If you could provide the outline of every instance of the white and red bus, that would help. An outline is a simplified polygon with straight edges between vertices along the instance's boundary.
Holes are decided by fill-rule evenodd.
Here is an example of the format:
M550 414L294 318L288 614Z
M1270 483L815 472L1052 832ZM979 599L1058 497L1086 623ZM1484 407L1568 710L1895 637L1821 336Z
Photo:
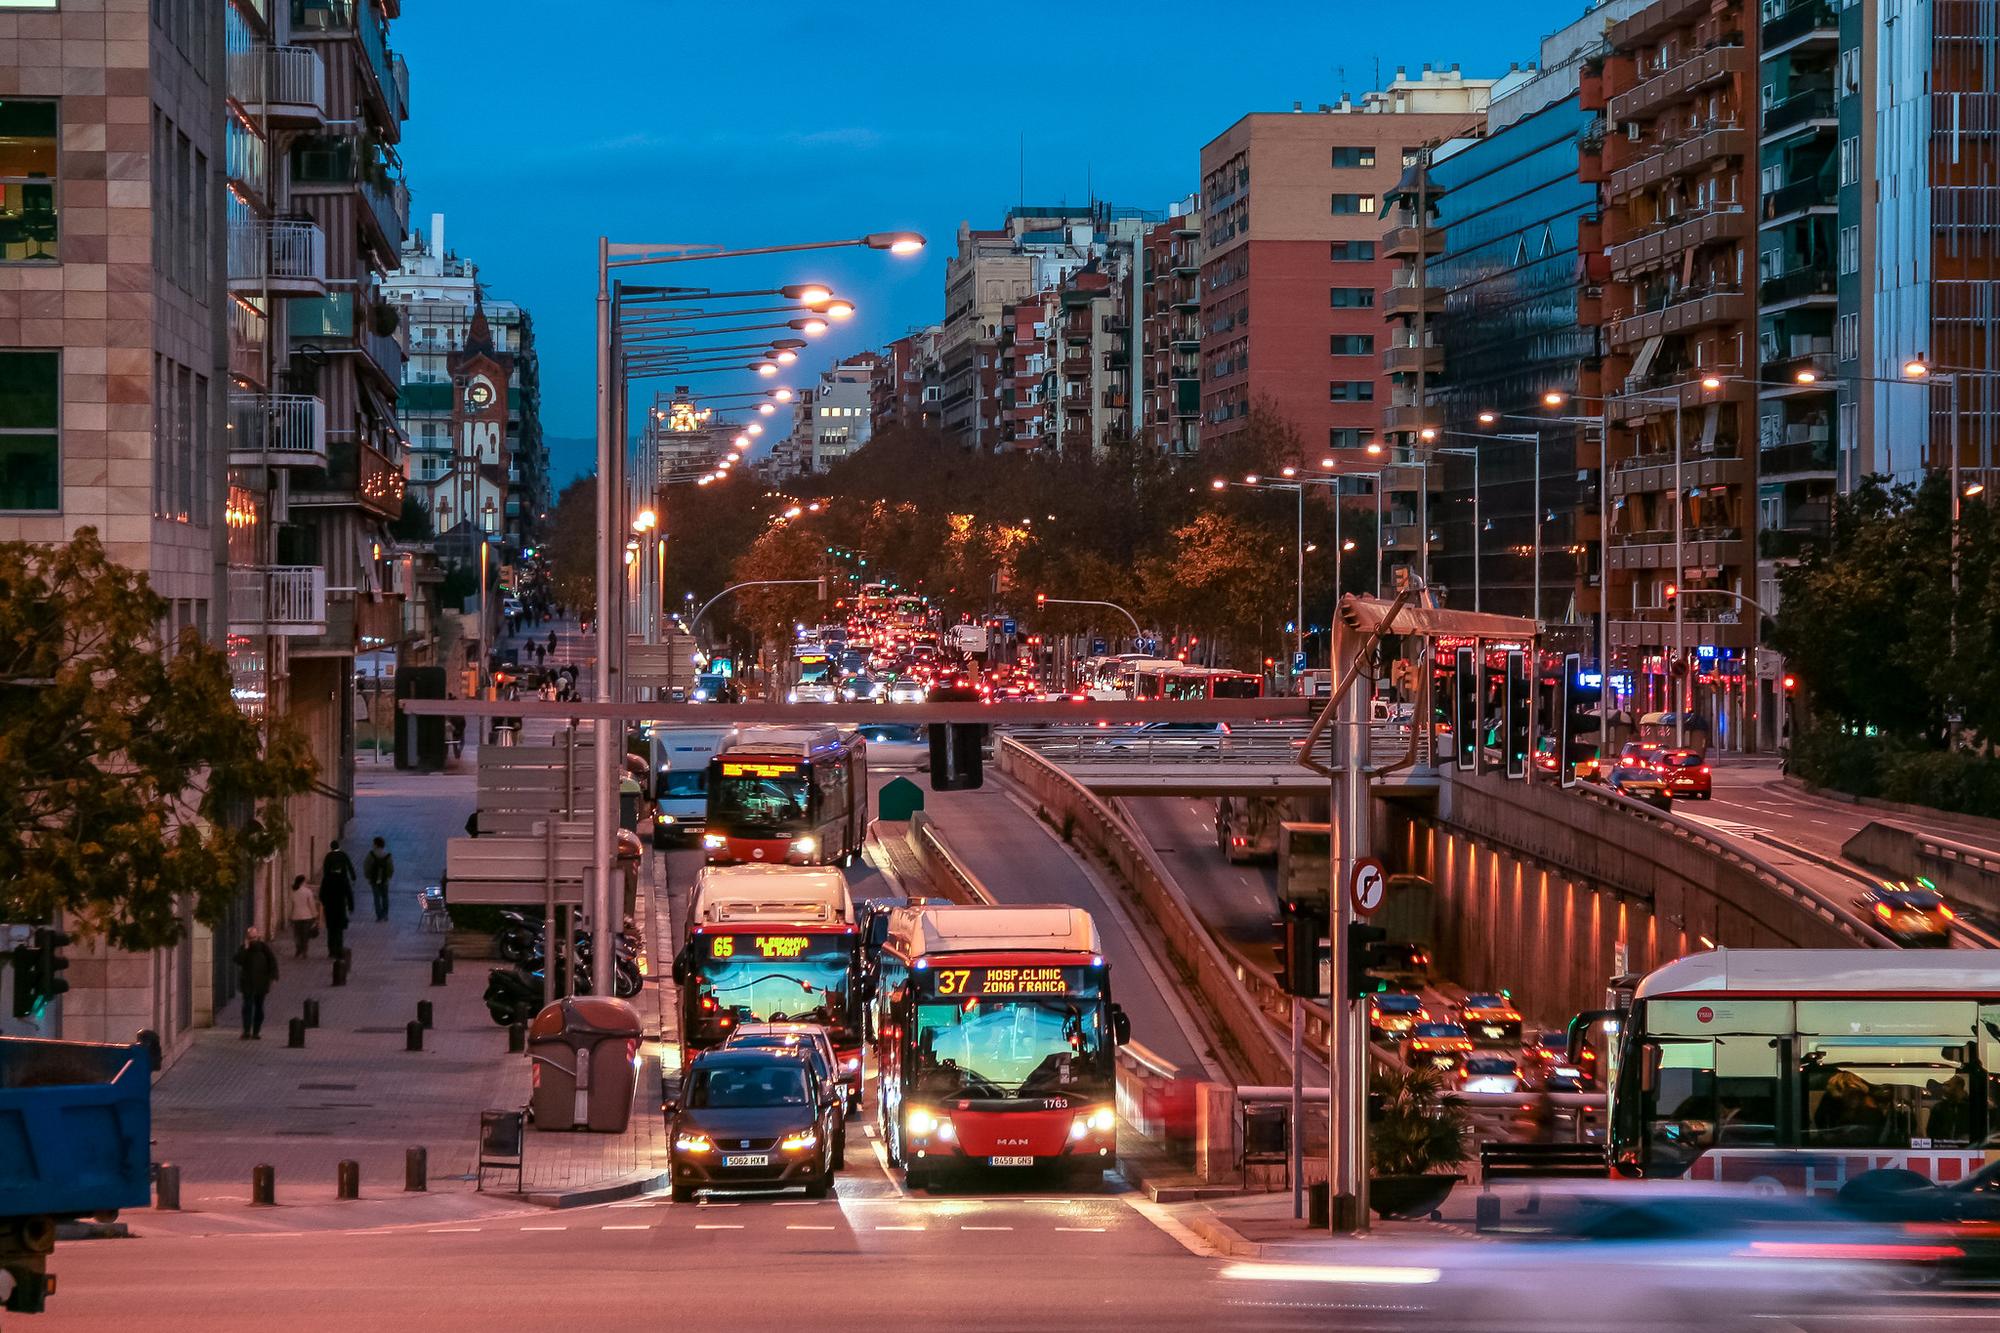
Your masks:
M1227 669L1185 665L1161 673L1161 697L1171 701L1207 701L1219 699L1254 699L1262 696L1264 681L1261 675Z
M880 957L875 1006L879 1130L893 1166L901 1166L913 1189L947 1172L975 1168L1054 1168L1096 1177L1116 1162L1115 1048L1129 1038L1129 1022L1114 1000L1098 931L1086 910L1063 906L926 906L895 910Z
M673 977L680 995L682 1041L695 1052L721 1045L741 1024L790 1021L825 1025L847 1071L859 1071L861 1057L864 1002L861 996L859 934L848 884L839 868L754 865L710 866L699 872L691 898L683 944L673 961Z
M1862 1171L1887 1167L1914 1170L1942 1183L1961 1179L1986 1163L1985 1145L2000 1122L2000 953L1990 951L1719 949L1676 960L1640 979L1621 1021L1610 1085L1610 1165L1619 1175L1745 1181L1807 1194L1831 1194Z
M851 864L860 858L866 834L867 782L865 741L830 724L801 726L750 726L733 729L709 763L706 819L703 846L709 864L755 863L804 865Z

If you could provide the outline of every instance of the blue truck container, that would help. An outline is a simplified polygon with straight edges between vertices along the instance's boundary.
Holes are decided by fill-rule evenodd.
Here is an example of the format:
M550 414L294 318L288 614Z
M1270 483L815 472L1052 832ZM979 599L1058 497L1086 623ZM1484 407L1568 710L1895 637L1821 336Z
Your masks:
M150 1204L150 1111L151 1059L145 1046L0 1037L0 1287L8 1310L37 1311L51 1285L44 1272L56 1222Z

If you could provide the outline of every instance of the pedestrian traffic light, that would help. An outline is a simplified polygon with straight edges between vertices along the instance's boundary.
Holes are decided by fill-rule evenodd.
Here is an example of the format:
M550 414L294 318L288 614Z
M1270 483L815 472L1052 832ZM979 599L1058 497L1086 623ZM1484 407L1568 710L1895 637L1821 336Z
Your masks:
M49 1000L68 991L71 984L60 974L69 967L69 960L61 956L60 950L72 941L67 932L48 927L38 927L30 943L17 948L12 954L14 981L12 1013L18 1019L37 1019Z
M1515 650L1507 653L1504 699L1505 773L1508 778L1524 778L1527 772L1530 744L1530 683L1526 652Z
M986 724L957 724L933 723L928 726L931 787L936 791L977 789L983 786L983 750L987 729Z
M1375 969L1387 963L1383 951L1387 935L1385 928L1354 920L1347 925L1346 981L1348 996L1357 999L1387 991L1390 987L1389 981L1375 974Z
M1287 898L1282 906L1275 978L1285 993L1301 998L1321 998L1319 943L1327 928L1324 903Z

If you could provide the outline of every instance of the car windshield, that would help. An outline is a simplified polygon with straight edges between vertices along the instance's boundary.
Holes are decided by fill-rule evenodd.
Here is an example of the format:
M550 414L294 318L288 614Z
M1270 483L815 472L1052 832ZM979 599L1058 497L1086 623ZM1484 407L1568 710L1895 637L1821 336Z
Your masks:
M793 1061L773 1061L767 1064L737 1066L731 1065L697 1070L686 1104L693 1109L742 1109L805 1106L808 1102L805 1070Z
M1517 1067L1512 1060L1502 1057L1474 1057L1467 1062L1466 1069L1468 1073L1494 1075L1513 1075L1518 1073Z
M1882 901L1895 908L1917 911L1934 911L1943 903L1940 895L1931 891L1919 889L1880 890L1876 896Z
M1461 1038L1467 1036L1465 1028L1456 1024L1441 1024L1433 1023L1419 1025L1415 1030L1415 1035L1421 1037L1447 1039L1445 1038Z
M1408 994L1382 994L1375 999L1375 1006L1383 1013L1405 1014L1419 1012L1423 1006L1419 996Z
M1698 768L1704 763L1705 757L1701 751L1678 751L1665 753L1660 761L1668 767L1679 768Z
M732 1049L752 1048L757 1049L776 1049L799 1053L810 1059L821 1076L828 1076L831 1072L824 1055L817 1043L800 1037L777 1034L756 1033L752 1034L740 1034L727 1041L726 1047Z
M1038 1000L970 998L961 1002L919 1004L915 1032L919 1091L933 1097L1011 1098L1072 1092L1094 1095L1108 1085L1111 1071L1102 1038L1098 1007L1092 1002L1055 998Z
M669 771L660 775L659 793L662 797L698 799L705 796L707 789L706 772L701 770Z
M696 678L695 685L697 693L704 693L710 697L718 695L724 691L727 685L727 679L719 675L701 675Z

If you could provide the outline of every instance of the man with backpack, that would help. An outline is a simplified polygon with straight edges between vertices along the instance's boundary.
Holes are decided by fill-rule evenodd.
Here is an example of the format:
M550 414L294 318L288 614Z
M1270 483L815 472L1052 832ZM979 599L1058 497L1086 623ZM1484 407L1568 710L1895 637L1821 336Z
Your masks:
M389 888L394 869L393 858L387 849L383 837L374 837L371 849L364 858L363 872L372 890L376 921L381 922L388 920L389 906Z
M338 958L344 953L344 932L354 907L353 882L355 871L351 860L341 848L338 840L332 840L323 860L318 894L322 909L321 916L325 926L329 957Z

